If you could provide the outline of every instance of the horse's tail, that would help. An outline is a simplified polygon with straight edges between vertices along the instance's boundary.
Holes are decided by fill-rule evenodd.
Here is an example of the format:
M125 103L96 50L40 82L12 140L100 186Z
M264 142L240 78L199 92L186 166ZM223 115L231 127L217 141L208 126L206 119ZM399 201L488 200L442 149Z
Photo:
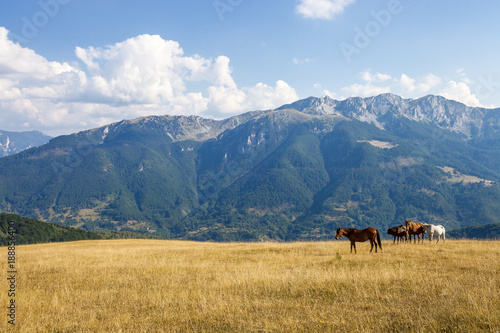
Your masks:
M377 235L377 241L380 248L381 251L382 249L382 245L380 237L380 232L377 230L376 229Z

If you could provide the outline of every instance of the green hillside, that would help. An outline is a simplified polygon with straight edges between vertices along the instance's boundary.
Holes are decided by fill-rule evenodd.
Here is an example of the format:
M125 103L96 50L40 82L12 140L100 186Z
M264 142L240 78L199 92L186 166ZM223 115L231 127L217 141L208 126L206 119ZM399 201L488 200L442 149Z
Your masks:
M385 126L367 123L335 113L305 113L293 108L251 113L222 121L206 120L195 117L145 117L54 139L44 146L0 159L0 207L2 211L93 231L105 230L146 234L169 238L224 241L273 239L278 240L311 240L330 239L336 227L374 227L385 231L389 226L398 225L408 218L424 222L444 225L448 230L495 223L500 215L500 150L497 145L485 143L496 139L495 129L489 129L486 136L468 140L463 135L426 122L419 122L388 112L379 118Z
M301 239L331 239L333 230L338 226L361 228L372 226L385 230L388 226L401 224L405 218L414 218L425 222L443 224L450 228L455 228L465 224L495 220L500 211L497 203L500 198L499 186L486 186L482 183L449 182L451 176L436 166L445 165L460 166L463 172L487 174L490 179L498 179L498 175L467 156L476 154L476 150L449 133L443 148L438 146L434 148L440 154L429 154L410 138L426 128L408 128L405 133L409 138L402 139L367 124L355 121L341 121L331 132L315 134L307 130L307 125L296 125L293 133L270 155L249 172L222 190L215 200L200 209L191 218L191 231L186 234L188 238L203 240L211 239L224 240L258 239L265 238L292 240ZM371 139L390 142L396 146L391 149L380 149L364 141ZM190 229L177 230L177 237ZM495 153L480 151L486 155ZM446 146L446 152L440 153Z
M448 236L455 238L480 239L500 239L500 222L495 224L490 224L478 226L470 226L470 227L453 230L447 233Z
M81 229L77 229L65 226L56 225L32 219L20 217L14 214L0 214L0 245L6 245L9 222L14 222L15 229L16 245L44 243L51 242L61 242L96 239L102 239L103 237L94 232L89 232Z
M0 214L0 246L7 244L7 237L9 222L13 222L15 229L16 244L20 245L25 244L33 244L53 242L62 242L99 239L136 239L153 238L158 239L159 237L153 235L130 232L122 232L105 230L89 231L45 222L34 219L25 218L14 214Z

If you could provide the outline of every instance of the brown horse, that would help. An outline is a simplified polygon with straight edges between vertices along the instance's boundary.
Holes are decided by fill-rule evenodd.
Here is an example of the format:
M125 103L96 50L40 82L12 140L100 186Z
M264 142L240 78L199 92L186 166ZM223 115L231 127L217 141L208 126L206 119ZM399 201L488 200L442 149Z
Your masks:
M420 244L420 235L422 235L422 241L423 243L425 233L425 229L423 227L422 223L415 223L410 220L405 220L405 223L408 230L409 237L411 243L411 238L412 234L414 238L414 243L416 243L416 237L418 237L418 241Z
M403 241L403 237L405 242L406 242L408 238L408 231L405 225L401 225L399 226L392 227L387 230L387 234L391 235L395 238L394 239L393 243L395 243L397 237L398 243Z
M382 251L382 247L380 237L380 233L376 229L372 228L367 228L362 230L354 229L350 228L346 229L337 228L336 239L338 240L341 236L345 236L350 240L351 244L351 254L352 252L353 246L356 254L356 249L355 242L364 242L369 240L371 244L370 254L372 251L375 243L375 249L377 254L377 242Z

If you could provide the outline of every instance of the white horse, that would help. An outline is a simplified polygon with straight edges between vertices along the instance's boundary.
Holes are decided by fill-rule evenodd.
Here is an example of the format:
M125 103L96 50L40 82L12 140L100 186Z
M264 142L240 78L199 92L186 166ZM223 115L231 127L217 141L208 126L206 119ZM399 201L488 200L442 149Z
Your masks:
M437 244L439 241L441 235L443 238L443 244L445 241L445 230L444 226L440 225L435 226L437 225L423 223L422 225L423 227L426 231L429 236L429 241L432 242L433 235L438 237Z

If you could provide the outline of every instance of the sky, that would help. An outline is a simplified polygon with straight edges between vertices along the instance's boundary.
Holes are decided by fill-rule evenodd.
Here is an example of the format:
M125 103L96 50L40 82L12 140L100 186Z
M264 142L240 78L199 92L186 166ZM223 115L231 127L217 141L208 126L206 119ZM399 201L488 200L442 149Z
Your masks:
M439 0L82 0L0 0L0 129L11 131L38 130L53 136L99 127L117 121L151 115L196 115L208 118L221 119L253 110L267 110L311 96L322 97L326 95L339 100L355 96L367 97L389 92L407 98L417 98L430 94L440 95L473 106L492 108L500 107L500 19L500 1Z

